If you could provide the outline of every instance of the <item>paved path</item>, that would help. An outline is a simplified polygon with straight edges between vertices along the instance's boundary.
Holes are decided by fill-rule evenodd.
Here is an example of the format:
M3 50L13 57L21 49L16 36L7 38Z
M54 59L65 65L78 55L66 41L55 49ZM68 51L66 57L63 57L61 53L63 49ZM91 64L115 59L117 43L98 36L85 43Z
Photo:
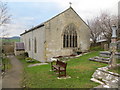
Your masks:
M12 65L12 68L7 72L2 81L2 88L21 88L20 85L21 79L22 81L22 77L23 73L22 75L23 71L23 67L20 61L14 56L10 56L7 58L10 58L10 61Z

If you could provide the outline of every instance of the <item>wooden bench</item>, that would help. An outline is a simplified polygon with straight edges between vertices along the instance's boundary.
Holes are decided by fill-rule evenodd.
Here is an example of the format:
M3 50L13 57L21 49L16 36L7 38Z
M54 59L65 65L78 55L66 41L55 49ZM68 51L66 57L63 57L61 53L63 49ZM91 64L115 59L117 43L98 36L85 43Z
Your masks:
M57 60L55 65L54 66L52 62L51 65L51 67L53 71L57 71L59 73L58 77L65 76L66 76L66 69L67 63L65 63L61 61Z

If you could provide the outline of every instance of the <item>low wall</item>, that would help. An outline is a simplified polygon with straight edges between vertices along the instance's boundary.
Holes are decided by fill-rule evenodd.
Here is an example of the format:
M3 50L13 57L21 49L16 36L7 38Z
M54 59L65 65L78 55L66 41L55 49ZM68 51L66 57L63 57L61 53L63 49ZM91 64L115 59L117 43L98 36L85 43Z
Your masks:
M14 45L8 45L10 44L6 45L3 45L3 49L2 47L3 51L3 53L9 54L13 54L14 52Z
M14 53L16 56L24 53L25 51L24 50L20 51L16 51L15 49Z

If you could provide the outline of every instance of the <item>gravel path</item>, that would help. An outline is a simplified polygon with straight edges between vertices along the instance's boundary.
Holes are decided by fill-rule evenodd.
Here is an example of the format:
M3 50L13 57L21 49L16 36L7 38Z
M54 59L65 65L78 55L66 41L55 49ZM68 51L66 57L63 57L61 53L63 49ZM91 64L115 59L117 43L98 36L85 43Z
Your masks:
M2 81L2 88L21 88L20 85L22 83L20 83L22 79L23 67L21 63L15 56L12 55L7 57L10 58L10 61L12 65L12 68L8 71L7 72Z

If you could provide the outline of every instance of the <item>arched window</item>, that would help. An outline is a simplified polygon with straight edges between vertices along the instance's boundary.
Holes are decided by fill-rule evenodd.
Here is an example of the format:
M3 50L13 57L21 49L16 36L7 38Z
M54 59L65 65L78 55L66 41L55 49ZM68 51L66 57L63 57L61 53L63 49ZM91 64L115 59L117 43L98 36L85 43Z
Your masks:
M30 37L29 40L29 50L31 50L31 46Z
M35 36L34 43L34 51L36 54L37 50L37 43L36 38Z
M69 24L65 29L63 35L63 47L65 48L74 47L72 48L77 47L77 35L76 28L74 24Z

